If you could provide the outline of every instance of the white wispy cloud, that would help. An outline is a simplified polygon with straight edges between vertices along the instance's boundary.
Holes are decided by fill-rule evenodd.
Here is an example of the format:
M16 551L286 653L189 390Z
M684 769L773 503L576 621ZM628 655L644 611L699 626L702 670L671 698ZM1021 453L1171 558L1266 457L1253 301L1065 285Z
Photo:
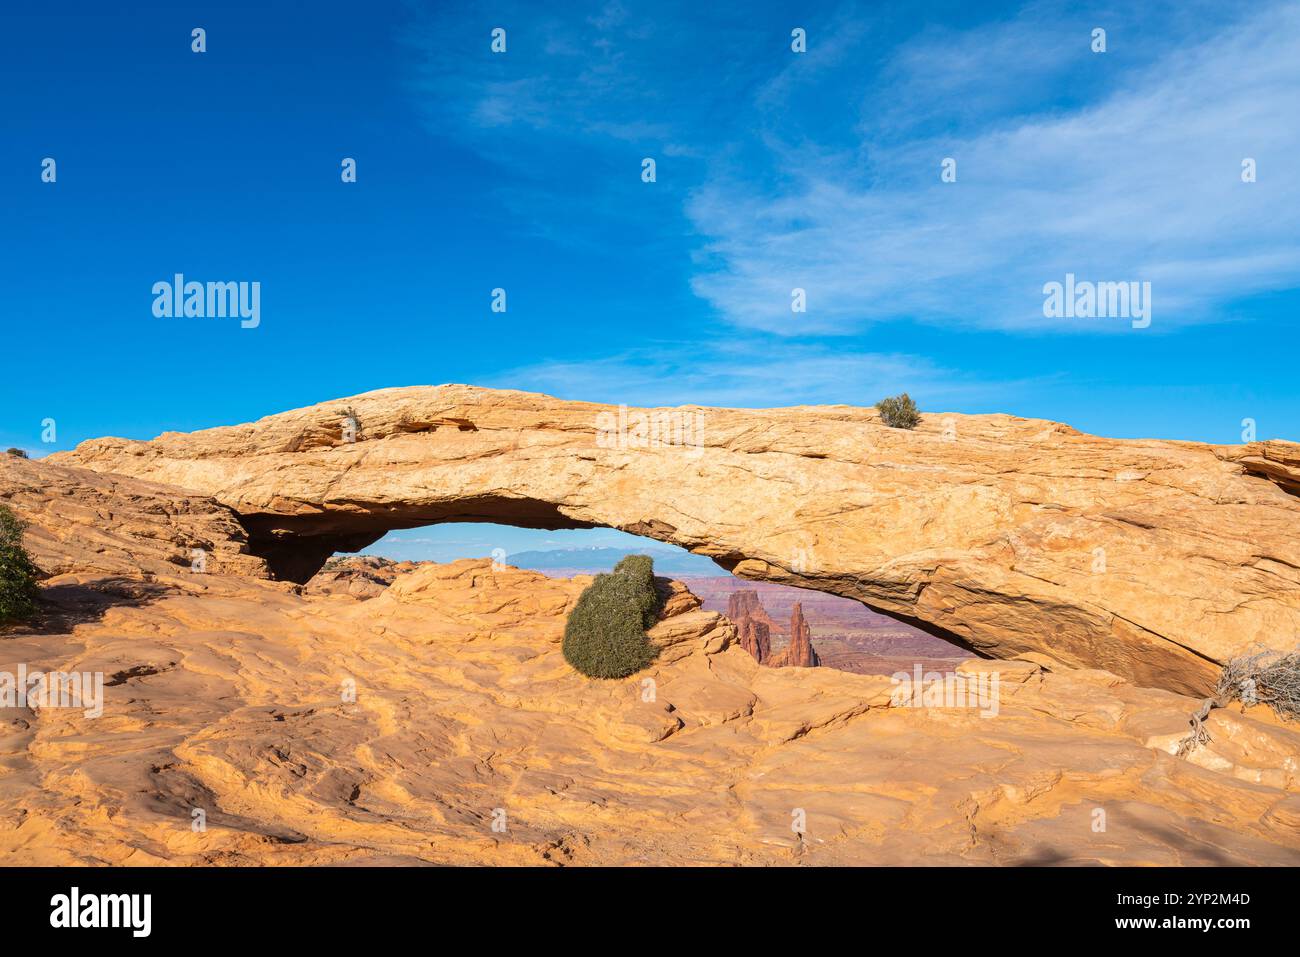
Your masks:
M1044 329L1042 285L1072 271L1082 279L1152 281L1156 328L1210 319L1232 299L1300 286L1300 182L1291 172L1300 148L1300 4L1255 7L1255 15L1220 32L1201 31L1199 42L1167 49L1088 105L1025 116L1011 114L966 135L871 139L910 127L899 115L861 126L862 140L837 152L802 147L777 153L788 175L779 189L760 189L741 170L719 176L695 192L687 211L706 242L693 288L733 323L781 334L852 332L875 320L902 317L986 327ZM947 42L953 58L928 61L934 96L959 96L985 82L1003 98L1006 51L1025 44L1025 78L1040 70L1060 71L1061 57L1042 56L1043 35L1015 22ZM916 51L905 48L882 75L916 77ZM809 312L792 322L789 297L796 286L808 290ZM939 182L940 161L950 155L959 163L957 184ZM1258 161L1259 182L1244 185L1239 172L1245 156ZM1106 54L1090 54L1072 69L1102 69ZM907 83L897 93L900 102L924 103ZM1094 329L1121 331L1128 324L1093 320ZM971 51L991 50L986 60Z
M1300 5L1293 0L1230 8L1200 0L1111 7L1039 0L1007 13L907 30L915 12L845 3L798 22L809 29L809 53L790 54L786 24L745 14L744 6L668 3L655 14L616 2L529 20L525 6L505 5L500 22L521 22L508 57L485 58L484 45L444 41L463 30L448 7L420 15L408 41L415 55L410 82L432 131L458 139L519 177L493 194L515 214L510 227L577 250L606 246L619 229L646 228L646 208L628 204L614 177L576 177L517 161L520 155L554 158L605 153L608 168L636 169L643 154L666 160L658 189L682 198L689 233L667 218L646 239L694 243L692 287L723 323L788 336L853 334L875 322L902 318L962 327L1041 332L1081 323L1042 317L1043 285L1071 272L1083 280L1152 282L1153 332L1226 316L1246 297L1300 287L1300 180L1291 173L1300 148ZM1108 24L1108 53L1089 51L1090 29ZM809 312L796 318L789 309L792 288L807 289ZM1242 184L1239 167L1246 156L1258 161L1259 182ZM1128 332L1124 321L1091 320L1087 332ZM957 159L958 182L940 183L940 161Z
M872 404L881 397L905 391L922 399L925 409L936 410L985 402L1000 406L1045 380L990 381L938 366L924 358L902 354L864 352L762 337L737 341L648 343L642 348L595 359L545 361L504 371L482 384L542 392L559 397L638 406L668 406L690 404L721 407L772 407L801 404Z

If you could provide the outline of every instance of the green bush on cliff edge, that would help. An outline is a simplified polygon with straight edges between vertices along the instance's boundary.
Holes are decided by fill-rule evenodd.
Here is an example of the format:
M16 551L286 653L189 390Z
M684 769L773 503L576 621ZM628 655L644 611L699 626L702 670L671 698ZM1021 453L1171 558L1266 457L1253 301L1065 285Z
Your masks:
M580 596L567 622L562 647L565 660L578 671L592 678L622 678L641 670L655 658L657 651L644 632L653 625L657 616L659 600L654 583L652 558L642 555L632 555L620 560L612 573L598 575L593 583Z
M906 392L900 395L886 398L879 401L876 406L880 413L883 422L891 428L908 429L913 429L920 423L921 417L916 405Z
M0 624L23 620L32 616L36 609L35 599L38 593L37 582L38 571L23 546L22 539L24 525L6 506L0 505Z

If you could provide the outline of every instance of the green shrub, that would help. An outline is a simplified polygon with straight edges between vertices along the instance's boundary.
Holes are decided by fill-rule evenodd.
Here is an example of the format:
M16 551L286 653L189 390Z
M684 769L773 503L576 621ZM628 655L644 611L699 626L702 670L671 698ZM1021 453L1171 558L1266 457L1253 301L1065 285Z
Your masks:
M897 396L882 399L876 405L885 424L892 428L913 429L919 424L921 417L916 405L906 392Z
M644 632L655 623L659 607L659 597L655 587L652 558L642 555L634 555L623 558L610 574L600 574L579 598L567 622L562 648L566 661L581 673L593 678L622 678L641 670L655 658L657 651Z
M22 544L23 523L5 506L0 505L0 623L22 620L30 617L36 610L35 600L38 593L36 582L39 573Z
M6 454L16 457L25 458L23 459L29 458L28 453L22 449L14 447L11 447L6 450Z

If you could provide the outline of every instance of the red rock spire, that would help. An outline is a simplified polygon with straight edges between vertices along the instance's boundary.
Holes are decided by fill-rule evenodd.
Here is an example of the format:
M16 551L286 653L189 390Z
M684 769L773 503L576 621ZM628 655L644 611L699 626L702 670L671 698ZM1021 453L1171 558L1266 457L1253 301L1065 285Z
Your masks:
M782 665L798 667L816 667L821 664L811 642L811 630L803 616L801 602L795 602L792 611L790 644L781 657L783 658Z

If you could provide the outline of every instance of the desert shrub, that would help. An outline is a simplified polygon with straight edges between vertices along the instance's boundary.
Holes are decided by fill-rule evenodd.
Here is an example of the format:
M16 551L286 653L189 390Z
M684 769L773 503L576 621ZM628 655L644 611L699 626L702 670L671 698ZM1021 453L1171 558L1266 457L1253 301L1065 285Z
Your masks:
M611 573L598 575L593 583L582 593L567 621L562 647L565 660L579 672L593 678L622 678L641 670L653 660L657 651L644 632L653 625L658 613L659 599L654 582L652 559L642 554L623 558Z
M38 591L36 582L39 572L22 545L22 536L24 525L7 507L0 505L0 624L26 619L34 613L36 608L35 601Z
M876 407L879 411L885 424L891 428L908 429L913 429L919 424L921 417L916 405L906 392L900 395L885 398L876 403Z
M342 420L346 421L350 420L352 426L353 438L357 441L361 441L362 437L362 426L360 418L353 407L348 406L337 413Z
M1289 652L1258 651L1231 659L1223 668L1212 695L1204 701L1190 721L1192 732L1179 744L1178 755L1185 755L1212 740L1203 724L1212 709L1225 707L1234 700L1239 700L1246 706L1265 703L1285 719L1300 720L1300 650Z
M1261 668L1254 687L1257 702L1267 704L1283 717L1294 720L1300 720L1300 652L1294 652L1280 657Z
M28 453L22 449L14 447L11 447L6 450L6 454L16 457L25 458L29 458Z

